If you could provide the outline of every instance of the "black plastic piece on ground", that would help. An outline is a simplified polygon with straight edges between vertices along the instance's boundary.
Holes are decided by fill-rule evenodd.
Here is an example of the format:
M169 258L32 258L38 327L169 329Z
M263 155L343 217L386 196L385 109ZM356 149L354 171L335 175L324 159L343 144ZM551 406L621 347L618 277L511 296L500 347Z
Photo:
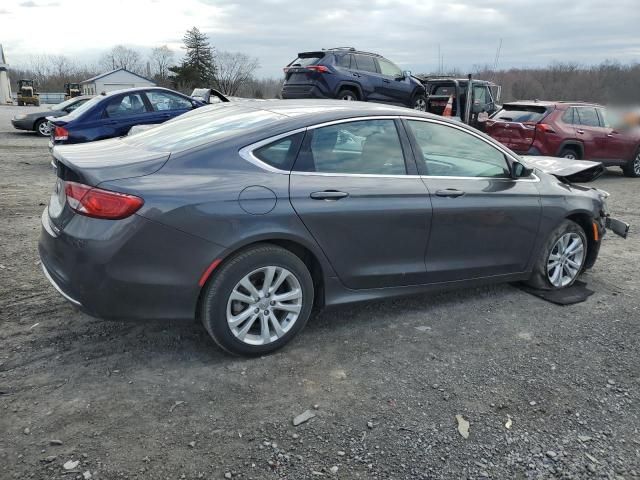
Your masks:
M587 283L580 281L576 281L571 287L558 290L541 290L530 287L524 284L514 284L519 288L524 291L545 300L558 305L570 305L586 301L588 297L592 295L595 292L587 288Z

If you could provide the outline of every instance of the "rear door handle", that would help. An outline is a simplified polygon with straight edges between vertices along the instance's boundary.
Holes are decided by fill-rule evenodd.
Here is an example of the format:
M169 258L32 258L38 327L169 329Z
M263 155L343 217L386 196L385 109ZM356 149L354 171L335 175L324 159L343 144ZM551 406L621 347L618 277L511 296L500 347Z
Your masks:
M386 79L383 79L383 82L386 83L390 83L390 80Z
M575 133L580 134L584 134L584 130L577 130L577 132Z
M310 198L317 200L338 200L347 197L349 194L345 192L330 190L324 191L314 192L310 194Z
M462 196L466 193L465 192L460 190L449 188L445 189L439 190L435 192L436 196L443 197L449 197L454 198Z

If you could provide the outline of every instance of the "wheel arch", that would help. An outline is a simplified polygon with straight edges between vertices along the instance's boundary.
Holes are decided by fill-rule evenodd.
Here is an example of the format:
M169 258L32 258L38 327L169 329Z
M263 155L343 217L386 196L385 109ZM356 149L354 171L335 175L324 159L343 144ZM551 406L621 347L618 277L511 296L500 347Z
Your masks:
M37 131L37 127L38 123L42 121L42 120L46 120L46 117L44 116L42 117L36 118L33 122L32 129L33 131Z
M359 100L363 100L363 93L361 87L357 83L349 81L343 81L338 84L336 89L335 96L337 97L340 90L345 89L349 89L353 91L357 94Z
M580 159L584 159L584 146L582 142L578 140L567 140L562 142L556 153L557 157L563 149L568 148L573 148L577 150L580 156Z
M599 249L600 237L600 233L598 230L598 236L596 239L593 224L596 222L592 212L581 210L570 213L565 218L574 222L580 226L584 232L587 239L587 252L585 260L585 268L590 268L595 262Z

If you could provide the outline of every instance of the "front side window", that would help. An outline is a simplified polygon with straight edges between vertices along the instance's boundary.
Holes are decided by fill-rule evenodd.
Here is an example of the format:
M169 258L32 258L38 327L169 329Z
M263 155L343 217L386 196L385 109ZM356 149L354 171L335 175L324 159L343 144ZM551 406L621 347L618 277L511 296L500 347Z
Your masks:
M487 88L483 86L474 86L473 96L474 98L474 103L477 105L485 105L490 102L488 101Z
M254 156L263 162L275 168L282 170L290 170L294 160L298 152L304 133L298 133L273 142L267 145L260 147L253 151Z
M406 175L406 170L403 152L397 130L394 121L389 119L367 120L336 124L311 130L311 137L295 166L295 170L325 173L393 175Z
M415 137L423 158L422 172L430 176L484 177L510 177L507 161L503 153L495 147L467 132L448 126L435 123L419 121L408 121L410 127Z
M152 106L154 111L167 111L178 110L191 109L192 105L191 101L173 93L160 91L148 91L146 94Z
M373 57L366 55L354 55L358 70L376 73L377 71L374 59Z
M575 109L580 120L580 124L584 126L596 127L600 127L600 121L595 108L589 107L583 107Z
M378 62L382 75L391 76L395 78L401 77L402 73L401 69L388 60L379 57Z
M111 118L120 117L145 113L147 110L140 94L136 93L120 96L122 97L117 97L110 101L105 110L107 116Z

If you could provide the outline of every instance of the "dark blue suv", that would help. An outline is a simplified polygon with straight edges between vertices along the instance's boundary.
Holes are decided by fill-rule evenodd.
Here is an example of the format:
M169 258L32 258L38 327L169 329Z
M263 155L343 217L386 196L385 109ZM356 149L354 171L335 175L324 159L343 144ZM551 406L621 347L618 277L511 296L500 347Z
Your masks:
M426 111L426 91L424 85L407 71L403 71L392 62L377 54L359 51L349 48L335 48L318 51L299 53L297 58L284 68L285 80L281 93L282 99L319 98L328 98L367 101L398 105Z
M51 127L51 146L61 144L81 143L126 135L133 125L150 124L158 124L198 107L203 106L204 103L171 90L157 87L144 87L115 91L94 97L69 114L61 117L47 117Z

